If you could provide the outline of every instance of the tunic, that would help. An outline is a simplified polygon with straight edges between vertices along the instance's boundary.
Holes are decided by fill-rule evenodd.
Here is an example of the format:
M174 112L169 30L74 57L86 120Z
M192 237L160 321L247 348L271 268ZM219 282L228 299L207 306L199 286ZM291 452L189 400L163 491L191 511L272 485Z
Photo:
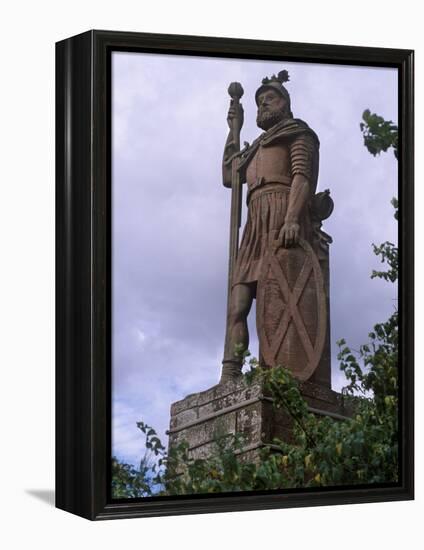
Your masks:
M317 136L306 123L298 119L285 119L257 138L241 157L239 167L241 181L247 183L248 192L247 196L248 214L235 266L232 285L257 282L261 271L262 263L270 246L277 237L284 223L287 211L292 178L297 174L303 174L310 182L310 198L314 194L318 177L319 143ZM311 228L308 206L302 212L299 220L301 237L310 240Z

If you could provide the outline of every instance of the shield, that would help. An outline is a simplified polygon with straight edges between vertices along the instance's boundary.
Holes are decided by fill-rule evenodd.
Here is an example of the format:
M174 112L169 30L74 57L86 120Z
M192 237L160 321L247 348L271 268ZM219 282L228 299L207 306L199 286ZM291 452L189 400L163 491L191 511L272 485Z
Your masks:
M297 247L270 249L264 259L257 287L257 328L261 356L266 366L272 367L280 365L290 369L297 378L303 381L308 380L317 367L321 358L326 338L327 316L326 297L322 272L317 256L308 242L300 238Z

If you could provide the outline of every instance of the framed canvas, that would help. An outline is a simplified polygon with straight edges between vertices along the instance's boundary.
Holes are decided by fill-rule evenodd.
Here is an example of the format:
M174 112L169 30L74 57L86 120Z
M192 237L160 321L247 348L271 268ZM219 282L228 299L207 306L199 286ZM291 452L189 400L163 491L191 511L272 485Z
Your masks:
M56 387L56 506L90 520L400 500L413 499L413 51L407 50L101 31L90 31L56 43L56 274L57 278Z

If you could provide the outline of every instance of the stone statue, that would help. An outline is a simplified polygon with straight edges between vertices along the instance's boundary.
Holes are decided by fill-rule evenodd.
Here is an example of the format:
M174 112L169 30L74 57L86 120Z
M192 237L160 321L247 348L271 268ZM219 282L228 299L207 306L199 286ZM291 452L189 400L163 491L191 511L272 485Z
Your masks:
M223 185L232 189L232 206L230 248L230 266L226 336L221 383L240 377L242 365L240 353L248 348L249 340L247 317L255 298L257 314L256 322L259 341L259 359L262 366L284 365L301 380L310 380L330 387L329 286L329 244L332 238L321 230L322 221L330 215L333 209L333 203L328 190L316 194L319 159L319 140L314 131L302 120L293 118L289 93L284 85L290 79L286 70L263 80L255 95L257 107L257 124L263 131L251 145L246 144L240 152L240 131L243 124L243 108L240 102L243 90L239 83L232 83L228 91L232 98L227 120L230 130L224 150L223 167ZM238 242L238 228L240 224L241 188L242 183L247 183L247 219L240 244Z

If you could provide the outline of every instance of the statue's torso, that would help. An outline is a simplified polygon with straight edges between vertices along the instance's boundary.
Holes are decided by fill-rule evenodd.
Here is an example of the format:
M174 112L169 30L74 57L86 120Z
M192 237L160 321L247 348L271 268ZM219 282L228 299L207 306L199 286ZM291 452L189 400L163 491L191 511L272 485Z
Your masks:
M247 183L247 195L248 215L239 250L234 275L234 284L256 282L260 275L262 263L271 245L278 236L285 221L293 177L300 173L310 181L311 195L315 189L317 174L318 148L314 137L310 133L298 129L298 124L293 123L294 129L292 133L284 131L284 126L263 134L242 153L240 165L240 178ZM310 239L311 226L308 209L304 208L299 217L301 238Z
M262 186L268 183L282 183L289 186L291 181L290 156L290 151L287 142L282 140L278 140L271 145L263 146L261 143L248 165L246 171L246 180L249 191L254 190L259 184Z

